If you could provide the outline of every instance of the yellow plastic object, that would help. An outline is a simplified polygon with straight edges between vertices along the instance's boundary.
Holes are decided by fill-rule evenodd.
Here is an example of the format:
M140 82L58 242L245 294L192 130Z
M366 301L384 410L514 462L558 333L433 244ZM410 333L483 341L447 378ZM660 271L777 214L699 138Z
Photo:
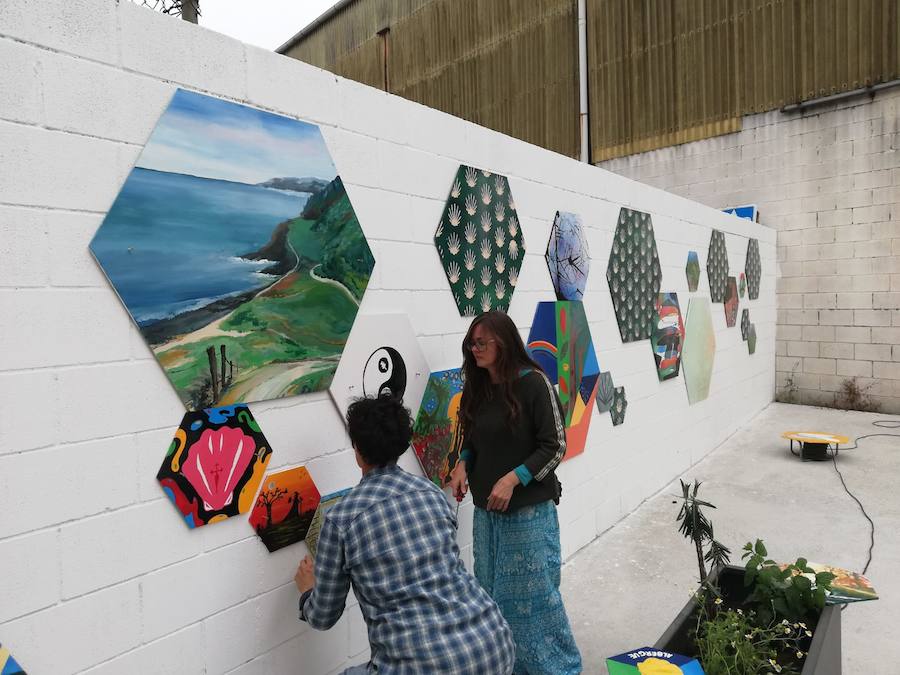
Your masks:
M846 444L851 440L845 436L825 432L807 431L787 431L782 434L783 438L796 441L803 443L822 444Z

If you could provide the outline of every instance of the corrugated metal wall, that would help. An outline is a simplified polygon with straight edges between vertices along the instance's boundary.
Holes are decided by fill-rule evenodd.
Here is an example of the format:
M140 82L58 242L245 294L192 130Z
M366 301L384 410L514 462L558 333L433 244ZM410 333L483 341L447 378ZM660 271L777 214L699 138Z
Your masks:
M780 108L785 105L897 78L900 65L898 0L588 0L590 130L593 162L739 130L742 115Z
M288 55L375 87L386 88L391 92L563 154L575 157L579 148L576 3L571 0L362 0L352 3L298 45L286 51ZM376 34L385 28L390 28L386 35ZM386 53L388 62L386 73L384 63Z
M739 130L742 115L780 108L786 104L848 90L900 77L900 0L587 0L589 92L591 157L593 162ZM402 96L567 155L578 157L577 0L359 0L350 3L286 54L378 88L386 88Z

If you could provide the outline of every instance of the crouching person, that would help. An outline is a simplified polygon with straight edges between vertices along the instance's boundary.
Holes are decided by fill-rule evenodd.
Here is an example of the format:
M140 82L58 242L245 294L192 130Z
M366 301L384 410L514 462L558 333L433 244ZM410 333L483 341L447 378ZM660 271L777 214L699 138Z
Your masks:
M394 397L363 398L350 405L347 414L348 431L363 475L358 485L328 512L320 534L315 565L308 556L300 564L295 579L300 592L300 618L319 631L331 628L342 616L348 591L352 585L367 626L372 657L369 663L351 668L344 673L483 675L511 674L515 656L511 632L495 603L463 566L456 541L457 520L443 493L428 480L408 474L395 463L409 446L412 426L409 412Z

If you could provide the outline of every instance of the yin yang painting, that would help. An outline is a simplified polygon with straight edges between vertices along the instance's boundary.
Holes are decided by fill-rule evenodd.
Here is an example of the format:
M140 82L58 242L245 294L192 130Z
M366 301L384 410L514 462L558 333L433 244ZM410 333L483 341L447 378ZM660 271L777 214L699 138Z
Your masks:
M430 372L407 315L401 314L382 314L378 315L361 315L356 319L329 391L341 415L345 417L349 404L356 398L389 394L402 400L413 416L417 414Z

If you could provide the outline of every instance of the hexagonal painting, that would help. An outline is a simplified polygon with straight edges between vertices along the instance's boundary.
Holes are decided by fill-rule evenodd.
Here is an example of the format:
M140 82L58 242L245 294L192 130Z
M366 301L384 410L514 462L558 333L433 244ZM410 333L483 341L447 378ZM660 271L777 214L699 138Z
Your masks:
M685 333L684 326L676 292L668 292L658 294L656 305L656 319L651 339L658 376L661 382L678 376Z
M462 164L458 170L434 237L439 257L461 316L469 317L492 310L507 311L518 280L518 275L524 258L525 246L511 191L506 177Z
M750 324L748 331L747 341L749 354L754 354L756 349L757 337L755 326L755 324Z
M357 318L343 353L329 391L342 417L346 415L349 403L355 398L362 396L376 396L387 393L402 399L404 404L415 418L429 378L430 371L407 314L383 314L379 315L362 315Z
M91 243L92 252L186 407L192 410L235 403L273 399L328 388L375 262L318 126L192 92L177 90Z
M627 407L627 400L624 387L615 387L614 402L610 409L610 414L613 426L621 425L624 421Z
M0 675L25 675L25 671L18 663L7 648L3 647L1 642L0 644Z
M246 405L238 405L187 412L170 445L157 478L165 493L182 515L188 527L194 528L220 521L250 510L271 455L272 451L262 431Z
M748 338L749 328L750 328L749 309L746 308L742 310L741 323L741 330L742 338L745 342Z
M761 277L761 262L759 250L758 240L751 238L748 243L746 259L746 271L748 294L749 299L754 300L758 299Z
M598 379L596 400L598 411L602 413L609 411L612 406L614 400L615 388L611 372L601 372Z
M316 510L305 538L305 542L311 556L315 559L319 536L326 513L351 491L351 487L331 493L322 497Z
M738 280L738 290L740 298L744 298L746 290L746 277L744 272L740 272Z
M607 272L607 278L621 336L623 342L632 342L650 337L653 328L656 298L660 288L662 275L650 214L622 208L614 235Z
M596 396L600 373L583 305L579 302L557 301L539 303L533 321L527 344L530 355L541 367L552 384L556 386L562 405L565 418L567 449L564 460L583 453Z
M737 319L737 312L739 303L738 296L737 283L735 277L732 276L727 278L724 304L724 308L726 323L727 327L735 327Z
M709 250L707 258L707 270L710 289L710 297L713 303L720 303L724 301L726 282L728 276L729 266L724 234L717 230L713 230L711 234Z
M303 540L307 534L320 501L320 494L306 467L298 467L266 475L248 521L270 553Z
M690 292L694 292L698 290L700 275L700 268L698 255L696 251L689 251L686 266L686 275L688 283L688 288Z
M588 245L581 218L575 214L558 211L555 217L545 257L556 295L558 300L582 301L590 266L590 257Z
M431 373L413 429L412 444L425 476L439 487L447 486L450 473L458 461L459 453L455 445L455 440L460 402L463 385L461 370L458 368Z
M689 302L685 326L685 340L682 352L682 365L689 403L694 404L708 397L715 355L716 343L710 307L710 299L703 297L694 297Z

